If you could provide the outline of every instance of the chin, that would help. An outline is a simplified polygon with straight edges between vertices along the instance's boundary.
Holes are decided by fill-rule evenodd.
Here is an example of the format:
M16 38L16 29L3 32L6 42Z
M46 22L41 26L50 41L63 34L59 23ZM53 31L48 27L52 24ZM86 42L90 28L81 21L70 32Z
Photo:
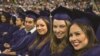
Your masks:
M39 35L45 35L43 33L39 33Z
M58 39L62 39L62 37L57 37Z
M76 50L80 50L82 48L73 48Z

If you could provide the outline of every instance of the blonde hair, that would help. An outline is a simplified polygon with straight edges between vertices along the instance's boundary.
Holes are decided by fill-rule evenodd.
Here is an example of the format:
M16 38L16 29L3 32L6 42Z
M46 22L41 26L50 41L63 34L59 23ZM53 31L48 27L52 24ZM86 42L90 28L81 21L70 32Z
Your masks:
M65 37L62 39L60 44L59 45L56 43L57 39L55 35L53 34L51 35L53 35L51 39L50 47L51 51L51 55L55 54L56 53L60 53L65 49L68 44L68 32ZM67 26L67 30L66 28L67 31L70 25L70 21L66 20L65 22Z

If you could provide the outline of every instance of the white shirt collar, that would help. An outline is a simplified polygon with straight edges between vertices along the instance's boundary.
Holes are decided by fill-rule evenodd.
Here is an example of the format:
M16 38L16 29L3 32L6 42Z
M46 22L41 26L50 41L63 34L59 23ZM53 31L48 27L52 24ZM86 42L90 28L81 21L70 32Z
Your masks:
M36 30L36 26L34 27L29 31L28 32L25 28L26 33L30 32L31 34L35 32Z
M30 30L30 32L31 34L35 32L36 31L36 27L34 27L34 28Z

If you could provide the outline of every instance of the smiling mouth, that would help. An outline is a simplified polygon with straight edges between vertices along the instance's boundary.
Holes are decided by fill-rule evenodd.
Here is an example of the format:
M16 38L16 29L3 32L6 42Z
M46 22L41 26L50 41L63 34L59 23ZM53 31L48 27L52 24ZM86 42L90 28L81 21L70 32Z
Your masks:
M62 35L60 34L56 34L56 36L60 37Z
M79 46L80 42L78 41L79 42L74 42L71 44L75 47Z

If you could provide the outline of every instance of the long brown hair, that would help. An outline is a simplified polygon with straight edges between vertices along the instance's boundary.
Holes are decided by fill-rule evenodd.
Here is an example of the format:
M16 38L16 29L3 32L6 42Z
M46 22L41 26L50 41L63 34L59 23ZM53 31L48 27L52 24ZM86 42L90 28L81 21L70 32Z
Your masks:
M40 40L41 36L41 35L38 34L35 40L34 42L33 40L33 44L29 46L29 50L32 50L36 45L38 46L35 48L39 49L43 47L50 39L50 22L44 17L39 17L37 20L41 19L46 23L48 31L47 32L44 36L44 37L43 41L37 45L37 44Z
M87 37L89 41L88 43L87 46L79 50L74 50L74 56L81 56L83 52L85 52L87 50L93 47L97 44L98 44L98 40L96 39L96 35L95 35L93 28L90 26L90 24L82 23L83 22L77 21L77 22L74 22L71 25L70 28L73 24L77 24L82 30L85 34ZM69 33L69 32L68 33ZM69 34L68 34L69 35Z
M65 49L68 44L67 40L68 42L68 34L65 35L67 36L65 36L60 40L58 40L54 34L53 32L50 44L51 55L55 54L56 53L60 53ZM65 22L68 28L65 30L68 30L70 23L70 21L66 20ZM59 44L57 43L60 42Z

